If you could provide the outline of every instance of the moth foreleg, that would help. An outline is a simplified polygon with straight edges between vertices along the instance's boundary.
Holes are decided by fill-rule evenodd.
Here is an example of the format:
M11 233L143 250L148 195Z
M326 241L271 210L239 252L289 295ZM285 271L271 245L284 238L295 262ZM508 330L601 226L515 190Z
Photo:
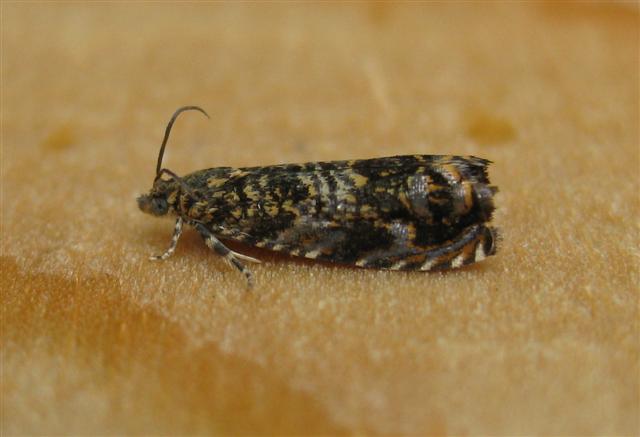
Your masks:
M260 262L259 260L243 255L237 253L229 249L219 240L204 226L198 223L195 226L198 231L201 235L206 245L216 253L224 258L227 262L235 267L246 276L249 288L254 285L254 280L252 272L240 261L240 258L254 262Z
M148 259L155 260L164 260L171 256L174 252L178 241L181 235L183 227L183 220L180 216L176 221L172 238L169 248L162 255L158 255L152 256Z

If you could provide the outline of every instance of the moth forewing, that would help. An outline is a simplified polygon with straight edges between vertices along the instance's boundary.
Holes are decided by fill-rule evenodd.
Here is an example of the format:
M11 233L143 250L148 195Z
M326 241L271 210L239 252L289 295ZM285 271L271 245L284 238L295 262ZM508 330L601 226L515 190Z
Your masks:
M161 155L158 161L158 174L150 193L139 198L140 209L155 215L172 214L178 218L170 247L161 259L171 255L182 230L182 222L196 228L208 246L243 273L251 285L253 276L241 261L258 261L228 249L220 240L226 239L297 256L362 267L398 270L427 270L457 268L482 260L495 253L497 232L490 224L494 209L493 196L498 189L491 185L487 171L490 161L472 156L432 155L407 155L371 159L290 164L240 168L220 167L202 170L180 177L167 170L170 180L161 179ZM196 107L188 107L177 110L165 134L164 146L172 123L179 112Z

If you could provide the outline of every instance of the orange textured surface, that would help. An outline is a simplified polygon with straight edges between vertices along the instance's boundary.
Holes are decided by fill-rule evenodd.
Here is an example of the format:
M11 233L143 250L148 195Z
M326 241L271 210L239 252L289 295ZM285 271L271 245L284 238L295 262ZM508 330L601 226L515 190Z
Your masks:
M638 8L626 3L556 5L551 3L498 5L376 4L198 4L179 7L166 4L98 4L2 3L2 434L54 433L491 434L635 434L639 430L639 203ZM240 166L420 153L474 154L493 160L492 181L501 188L495 221L504 236L498 255L480 264L454 272L429 274L371 271L322 265L243 248L265 262L253 267L258 285L248 294L242 277L207 250L193 230L185 233L173 258L159 264L146 259L167 247L173 224L138 212L134 198L150 188L161 134L172 111L185 104L200 104L212 115L211 123L196 114L182 117L175 128L164 164L179 174L210 166Z

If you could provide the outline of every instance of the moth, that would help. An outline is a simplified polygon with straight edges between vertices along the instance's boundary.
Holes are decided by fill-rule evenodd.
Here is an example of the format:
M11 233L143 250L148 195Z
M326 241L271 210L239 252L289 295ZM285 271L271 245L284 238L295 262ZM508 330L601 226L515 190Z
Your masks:
M215 167L180 176L162 166L163 155L173 124L182 112L192 110L208 115L198 106L186 106L176 110L166 127L157 162L155 178L151 190L137 199L139 209L154 216L176 216L174 232L168 249L161 255L150 257L155 260L164 260L173 254L185 224L192 226L200 233L206 245L245 275L249 285L253 285L253 275L243 262L261 262L256 259L231 250L220 240L230 240L295 256L367 268L423 271L456 268L482 260L496 252L497 230L490 225L494 208L493 198L498 188L490 184L487 169L491 161L472 156L430 155L412 155L367 159L237 168Z

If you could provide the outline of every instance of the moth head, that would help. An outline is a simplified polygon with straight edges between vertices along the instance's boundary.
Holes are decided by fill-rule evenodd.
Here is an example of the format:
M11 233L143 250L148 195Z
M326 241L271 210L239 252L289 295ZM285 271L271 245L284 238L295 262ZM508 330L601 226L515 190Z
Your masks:
M204 114L209 118L208 114L202 109L196 106L186 106L180 108L174 113L166 127L157 162L156 170L156 174L152 188L149 193L139 196L137 200L138 206L143 212L158 216L162 216L173 210L176 211L175 205L177 201L180 191L189 192L189 188L179 176L167 169L162 169L162 161L166 145L173 125L177 118L182 112L190 110L196 110ZM169 176L170 180L162 179L164 174Z
M138 207L144 212L156 216L161 216L166 215L169 211L174 209L174 205L178 197L179 191L179 183L174 180L165 180L157 178L148 194L143 194L137 198Z

